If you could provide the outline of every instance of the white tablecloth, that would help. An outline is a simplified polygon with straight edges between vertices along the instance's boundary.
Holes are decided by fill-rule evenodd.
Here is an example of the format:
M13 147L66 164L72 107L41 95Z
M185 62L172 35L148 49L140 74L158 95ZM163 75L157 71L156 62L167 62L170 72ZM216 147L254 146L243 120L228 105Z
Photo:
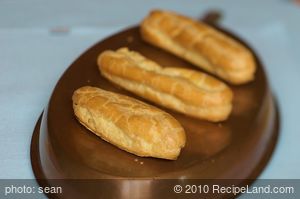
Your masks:
M34 178L31 168L30 159L30 144L32 132L38 117L47 103L55 84L63 72L79 55L96 42L109 35L123 28L136 24L153 8L165 8L175 10L194 17L200 17L207 9L218 9L223 11L224 17L221 23L247 40L258 52L266 68L272 88L279 104L281 116L281 131L278 144L270 162L259 178L300 178L300 143L300 119L299 115L300 107L300 24L300 7L287 0L246 1L230 0L220 1L216 0L210 1L200 0L180 1L137 0L123 1L110 0L96 1L42 1L38 0L16 1L0 1L0 172L0 178ZM59 33L55 31L67 29L70 31Z

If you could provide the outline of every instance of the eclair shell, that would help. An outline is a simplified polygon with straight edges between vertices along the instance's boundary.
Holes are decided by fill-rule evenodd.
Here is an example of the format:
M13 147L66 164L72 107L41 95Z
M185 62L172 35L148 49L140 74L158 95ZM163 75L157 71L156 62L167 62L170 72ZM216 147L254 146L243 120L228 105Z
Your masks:
M157 108L130 97L103 90L95 87L86 86L80 88L75 91L72 97L74 113L80 123L95 134L104 140L120 148L121 149L139 156L160 158L174 160L179 156L182 147L184 147L186 139L184 130L178 121L169 114Z
M151 44L161 48L174 54L211 73L214 74L232 84L241 84L246 83L254 79L256 67L254 57L248 48L237 41L214 28L202 22L194 20L188 17L180 15L174 12L159 10L154 10L144 19L140 25L140 32L143 39Z
M116 51L111 51L109 50L102 52L98 58L98 66L102 75L114 83L144 98L157 104L194 117L211 121L221 121L227 119L232 109L232 100L233 94L231 90L227 85L213 77L204 73L189 69L174 67L162 67L153 61L134 51L130 51L126 48L122 48Z

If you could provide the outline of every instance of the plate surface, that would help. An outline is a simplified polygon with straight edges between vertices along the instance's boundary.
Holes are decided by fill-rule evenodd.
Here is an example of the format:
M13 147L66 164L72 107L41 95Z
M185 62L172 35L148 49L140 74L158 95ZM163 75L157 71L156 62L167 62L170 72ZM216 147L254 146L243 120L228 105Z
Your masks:
M230 86L234 92L233 112L225 122L213 123L200 120L160 107L162 109L174 116L183 126L186 132L187 138L186 146L176 161L172 161L153 158L142 158L126 152L104 141L79 124L73 113L71 97L74 91L79 87L89 85L134 97L147 102L151 103L114 85L101 76L96 63L98 55L103 51L109 49L115 49L126 46L130 49L138 51L145 56L157 62L163 66L171 66L191 68L202 71L179 58L142 41L139 35L138 27L133 27L110 37L100 42L88 50L73 63L62 76L55 88L42 118L40 131L36 130L39 138L35 139L31 153L33 168L37 178L56 179L87 179L120 178L149 179L176 179L180 178L207 179L254 179L262 170L266 164L276 143L278 131L278 113L271 94L263 68L257 56L255 56L258 68L253 82L240 86ZM226 33L247 45L231 33L221 30Z

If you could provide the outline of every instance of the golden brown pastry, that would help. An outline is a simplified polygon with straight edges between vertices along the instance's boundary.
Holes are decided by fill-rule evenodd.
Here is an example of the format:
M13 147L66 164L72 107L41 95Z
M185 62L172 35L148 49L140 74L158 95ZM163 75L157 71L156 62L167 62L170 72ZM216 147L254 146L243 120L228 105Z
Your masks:
M78 89L74 92L72 99L74 112L79 122L98 136L110 143L124 150L139 156L148 156L173 160L177 158L185 144L186 139L184 130L177 120L167 113L159 109L135 99L122 95L110 92L94 87L85 86Z
M156 46L164 49L184 59L209 72L216 75L233 84L242 84L253 80L256 67L254 58L251 52L244 46L230 37L204 23L196 21L190 18L169 11L153 10L142 22L140 28L141 35L144 40Z
M118 85L142 97L158 104L185 114L198 118L205 119L211 121L221 121L226 119L230 113L232 108L232 91L222 82L204 73L198 72L193 70L180 68L170 67L163 68L159 65L136 52L130 51L126 48L122 48L116 51L106 50L98 58L98 66L103 76Z

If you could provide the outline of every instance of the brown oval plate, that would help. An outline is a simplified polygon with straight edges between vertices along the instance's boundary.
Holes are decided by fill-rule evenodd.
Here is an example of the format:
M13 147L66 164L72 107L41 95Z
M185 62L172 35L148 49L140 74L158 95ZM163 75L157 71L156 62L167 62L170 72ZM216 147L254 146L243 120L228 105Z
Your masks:
M130 49L138 51L147 57L154 60L163 66L172 66L199 69L179 58L144 42L140 37L138 27L133 27L112 36L98 43L81 55L66 71L57 83L41 121L37 125L32 139L31 154L33 169L37 179L137 179L141 180L166 179L255 179L265 166L275 146L278 133L278 114L268 85L266 76L261 63L253 51L258 66L255 79L253 82L240 86L231 86L234 92L233 112L225 122L213 123L200 120L159 107L174 116L184 127L187 137L187 142L178 159L174 161L152 158L142 158L126 152L104 141L79 124L73 113L71 97L74 91L79 87L88 85L98 87L144 100L114 85L101 76L97 67L97 56L103 51L109 49L115 49L126 46ZM225 30L220 30L248 46L242 40ZM152 188L159 185L151 183ZM119 193L121 189L113 190ZM136 188L130 185L131 189Z

